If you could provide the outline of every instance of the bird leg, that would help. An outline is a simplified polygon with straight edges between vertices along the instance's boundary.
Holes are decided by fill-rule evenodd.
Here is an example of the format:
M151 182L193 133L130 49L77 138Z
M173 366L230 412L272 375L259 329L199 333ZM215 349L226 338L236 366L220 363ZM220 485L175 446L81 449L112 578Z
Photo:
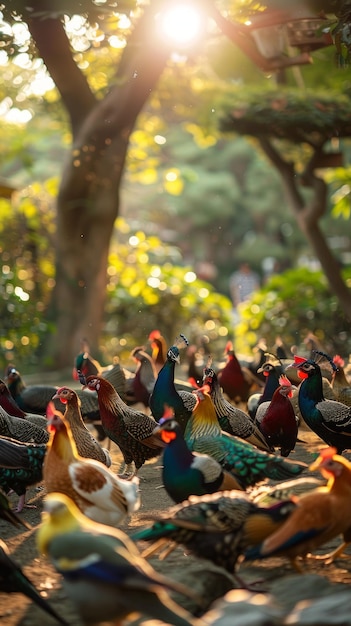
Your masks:
M152 544L142 552L142 556L146 559L149 558L159 551L158 550L167 544L165 548L159 557L160 561L166 558L170 552L171 552L176 548L178 544L174 542L169 543L167 539L161 538Z
M119 478L128 479L132 479L137 473L134 462L128 464L124 461L122 461L118 470L117 475Z
M14 512L19 513L21 513L24 508L36 508L36 506L27 504L25 501L26 494L24 494L19 497L19 498L17 506L14 510Z
M323 555L309 555L309 557L315 560L319 560L324 561L326 565L331 564L334 560L338 558L339 557L346 558L350 555L343 554L343 553L346 548L350 543L351 542L342 542L335 550L327 554Z

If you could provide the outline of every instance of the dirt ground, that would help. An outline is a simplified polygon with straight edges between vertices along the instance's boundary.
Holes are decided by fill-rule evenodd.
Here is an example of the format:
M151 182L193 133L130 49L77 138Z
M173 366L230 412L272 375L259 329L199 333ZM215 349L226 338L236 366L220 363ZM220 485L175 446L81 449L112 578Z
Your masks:
M28 493L28 503L37 507L32 509L25 509L22 515L32 525L32 529L24 532L0 520L1 537L7 544L13 556L36 586L39 591L49 600L52 605L68 622L72 626L82 626L81 622L61 586L61 579L47 560L38 553L35 542L35 533L40 520L44 492L33 488ZM122 527L124 531L135 530L135 526L148 525L142 515L152 511L156 512L173 505L162 486L160 460L146 464L140 472L142 505L139 511ZM32 604L30 600L19 594L8 594L0 593L0 624L7 626L36 626L40 624L50 626L56 623L39 608ZM264 580L267 592L274 582L293 573L289 563L283 559L277 558L249 565L245 564L239 570L246 582ZM332 582L351 583L351 559L340 559L333 564L326 566L320 562L312 561L308 563L307 572L317 574ZM151 562L155 568L171 577L181 580L184 567L190 560L179 547L168 560L160 561L154 557ZM313 460L315 452L325 445L309 431L303 429L299 434L305 443L298 443L296 449L289 458L309 463ZM117 471L121 458L118 448L112 444L111 451L113 458L113 469ZM338 538L333 544L328 544L323 551L328 551L339 544ZM17 504L18 496L10 496L13 504Z

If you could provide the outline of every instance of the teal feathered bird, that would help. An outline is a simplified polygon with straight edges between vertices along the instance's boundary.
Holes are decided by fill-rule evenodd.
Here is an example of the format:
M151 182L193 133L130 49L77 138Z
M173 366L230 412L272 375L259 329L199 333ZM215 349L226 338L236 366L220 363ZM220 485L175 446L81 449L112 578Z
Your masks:
M232 474L225 471L219 463L211 456L190 452L178 423L166 413L160 421L160 425L156 428L160 433L161 438L166 444L163 456L162 480L166 491L174 502L179 503L187 499L192 495L201 495L234 489L239 490L240 486Z
M334 400L325 399L323 391L323 382L321 369L319 363L327 364L332 369L336 368L331 358L323 353L315 351L315 359L307 359L297 356L294 357L294 363L289 367L295 367L298 371L298 377L303 380L300 384L298 394L298 403L301 414L308 427L320 437L325 443L336 448L340 455L345 449L351 449L351 407Z
M50 605L39 593L33 584L24 573L19 565L14 560L11 556L7 547L4 541L0 539L0 591L6 593L22 593L40 607L58 622L63 625L68 626L68 622L61 618L58 614Z
M236 574L235 570L238 559L249 546L261 543L263 537L267 537L285 521L295 508L295 504L290 500L278 503L270 507L262 507L254 503L246 493L233 490L201 496L194 496L178 505L171 508L162 515L152 517L154 524L150 527L135 532L131 536L134 541L144 541L151 542L151 547L143 552L144 556L149 556L163 547L169 548L173 544L181 544L194 555L199 558L208 560L226 570L237 579L242 586L247 587Z
M151 395L149 400L149 404L153 417L158 421L163 417L165 405L173 409L175 418L179 424L183 433L194 406L194 399L191 392L177 390L174 382L175 376L175 365L180 363L180 349L187 346L188 342L185 336L181 334L173 346L168 350L166 361L159 372Z
M184 438L190 450L213 456L222 466L225 470L231 472L239 483L242 489L252 486L263 479L270 478L274 480L284 480L298 475L308 466L304 463L291 461L280 456L268 453L253 446L240 438L231 436L221 430L213 403L206 386L193 393L198 396L198 401L186 428Z
M121 620L134 613L177 626L204 626L201 621L194 618L171 599L168 592L176 591L190 597L195 596L184 586L157 573L141 556L136 544L121 530L92 522L81 513L72 500L63 494L53 492L45 498L41 524L37 533L38 550L49 558L58 572L63 576L65 588L85 624Z
M36 444L19 442L9 438L0 436L0 486L7 494L11 489L19 496L19 500L16 512L21 512L25 504L25 496L27 487L34 485L42 480L42 467L47 448L46 444Z

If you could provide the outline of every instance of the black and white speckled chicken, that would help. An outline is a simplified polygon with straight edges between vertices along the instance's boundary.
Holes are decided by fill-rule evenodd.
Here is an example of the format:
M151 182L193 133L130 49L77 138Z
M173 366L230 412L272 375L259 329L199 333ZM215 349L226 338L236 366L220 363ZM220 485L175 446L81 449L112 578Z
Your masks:
M49 434L46 429L36 425L25 419L9 415L1 406L0 408L0 435L14 439L23 442L28 443L28 442L40 444L41 443L47 443L49 439Z
M124 459L125 466L124 474L135 474L148 459L155 458L160 455L165 445L159 436L153 433L157 423L153 417L129 407L120 397L110 382L99 376L89 376L86 380L81 378L82 384L86 384L88 388L97 392L99 403L101 422L107 436L119 446Z

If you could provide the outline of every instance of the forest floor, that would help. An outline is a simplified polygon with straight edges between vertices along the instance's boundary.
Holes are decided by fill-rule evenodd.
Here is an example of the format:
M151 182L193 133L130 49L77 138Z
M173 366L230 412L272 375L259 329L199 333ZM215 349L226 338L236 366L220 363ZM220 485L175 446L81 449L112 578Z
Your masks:
M61 579L46 558L38 554L35 539L36 531L40 521L44 491L33 488L28 491L27 502L37 508L26 508L22 514L24 519L31 524L32 530L24 531L0 520L1 538L6 542L14 559L18 562L39 591L45 596L58 613L64 617L71 626L83 626L73 606L66 596L61 584ZM161 460L149 462L139 471L142 504L140 510L131 517L121 528L127 533L135 530L137 526L146 526L145 514L160 512L173 504L162 486L161 473ZM0 624L7 626L36 626L40 624L52 626L56 623L39 608L22 595L0 593ZM265 590L269 592L273 585L278 581L295 574L287 560L280 558L272 558L265 561L241 565L240 574L247 583L259 580L264 581ZM317 575L333 583L343 583L349 585L351 581L351 559L340 559L329 565L316 561L308 561L306 572ZM177 548L168 559L161 561L155 557L151 561L154 568L174 579L182 580L184 569L191 561L192 557L187 556L181 548ZM326 446L309 430L302 429L299 434L304 443L298 443L294 452L290 455L290 459L311 463L318 449ZM118 449L113 443L110 448L113 459L112 469L116 471L122 458ZM340 543L338 539L324 547L322 552L328 552ZM18 500L17 496L13 495L10 498L15 507ZM228 590L224 588L223 595Z

